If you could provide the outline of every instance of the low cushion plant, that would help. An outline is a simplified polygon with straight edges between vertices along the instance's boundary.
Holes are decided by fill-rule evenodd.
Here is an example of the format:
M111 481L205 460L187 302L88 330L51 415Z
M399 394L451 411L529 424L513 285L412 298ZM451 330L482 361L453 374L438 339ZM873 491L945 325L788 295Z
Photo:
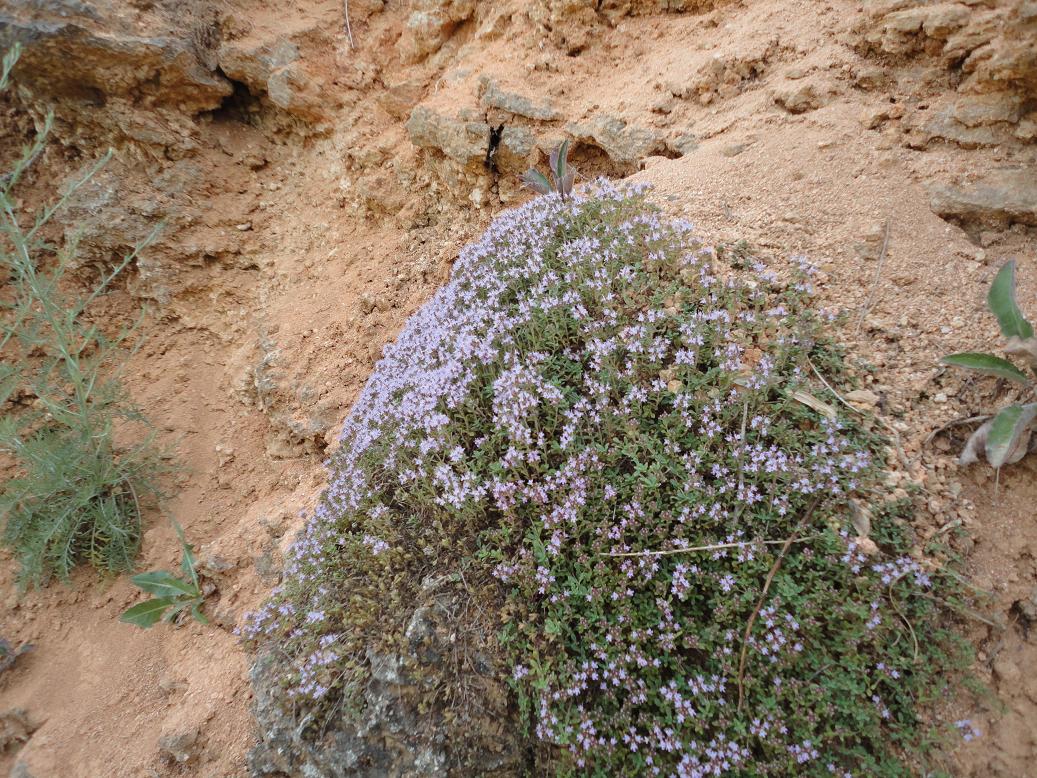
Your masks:
M329 717L349 715L369 674L370 649L399 646L407 615L424 581L459 574L476 605L471 618L493 623L495 650L510 677L516 721L525 728L535 772L604 775L907 775L919 767L928 739L920 713L939 690L946 661L935 602L943 579L935 567L912 556L910 528L882 485L883 442L837 408L815 374L839 383L842 360L824 337L825 320L809 307L811 269L803 262L777 268L701 245L689 223L665 218L639 190L598 182L570 195L548 194L499 216L479 241L465 248L449 281L411 320L377 366L344 426L327 490L292 550L282 584L244 630L254 645L275 645L283 670L283 704L316 732ZM429 704L453 705L441 689Z

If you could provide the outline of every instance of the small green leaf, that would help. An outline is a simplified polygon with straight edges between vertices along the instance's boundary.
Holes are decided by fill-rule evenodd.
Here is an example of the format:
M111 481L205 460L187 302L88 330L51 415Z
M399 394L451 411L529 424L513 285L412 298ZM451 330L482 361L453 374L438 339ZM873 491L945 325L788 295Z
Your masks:
M945 356L940 360L942 364L968 369L1013 381L1026 385L1030 382L1028 376L1009 361L991 354L975 352L964 352Z
M1007 338L1017 337L1023 340L1033 337L1034 333L1033 327L1026 319L1018 307L1016 299L1015 261L1010 259L1000 270L994 280L989 291L987 300L989 308L997 318L1003 335Z
M985 449L988 462L995 468L999 468L1005 464L1017 461L1025 454L1029 428L1037 413L1037 402L1024 405L1012 405L1001 410L993 420L986 441Z
M560 182L564 180L567 174L567 157L569 145L569 139L567 138L551 153L550 165L555 175L557 181Z
M153 571L132 576L131 581L145 592L165 598L183 596L193 597L198 595L197 588L191 583L173 575L166 571Z
M130 608L120 616L120 621L136 625L142 628L149 628L158 622L162 617L165 611L176 603L173 597L161 597L148 600Z

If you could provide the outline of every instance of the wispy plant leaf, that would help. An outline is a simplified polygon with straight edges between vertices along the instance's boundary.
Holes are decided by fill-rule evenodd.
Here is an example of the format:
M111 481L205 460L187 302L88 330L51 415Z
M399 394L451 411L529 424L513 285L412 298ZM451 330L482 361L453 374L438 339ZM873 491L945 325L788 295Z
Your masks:
M1000 411L992 421L985 443L986 458L995 469L1018 461L1026 454L1030 431L1030 427L1037 413L1037 402L1024 405L1012 405Z
M964 352L945 356L940 360L942 364L963 368L1006 379L1025 385L1030 383L1030 378L1009 361L991 354L976 352Z
M1007 338L1015 337L1025 340L1034 336L1033 328L1019 309L1016 299L1015 260L1010 260L1001 268L990 288L987 300L989 308L997 318L1003 335Z
M985 452L986 440L993 422L993 419L987 421L974 431L967 441L959 457L959 464L964 466L975 463L979 460L981 452Z

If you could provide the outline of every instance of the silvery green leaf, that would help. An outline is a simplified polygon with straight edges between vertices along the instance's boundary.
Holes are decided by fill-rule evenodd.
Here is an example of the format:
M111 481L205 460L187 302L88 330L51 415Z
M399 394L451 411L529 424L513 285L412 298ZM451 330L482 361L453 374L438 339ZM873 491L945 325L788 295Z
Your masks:
M1007 338L1017 337L1022 340L1026 340L1034 336L1033 327L1026 319L1018 307L1016 300L1015 260L1009 260L1000 270L994 280L989 291L987 300L989 308L997 318L1003 335Z
M1019 357L1024 360L1031 369L1037 370L1037 337L1031 337L1027 339L1023 339L1013 336L1009 338L1004 350L1010 355Z
M1030 383L1030 378L1013 364L1006 360L991 354L975 352L964 352L945 356L939 361L943 364L963 368L1006 379L1025 385Z
M551 182L541 173L531 168L522 176L521 181L527 187L541 194L549 194L553 189Z
M993 419L986 439L985 450L988 461L995 469L1018 461L1027 453L1031 425L1037 414L1037 402L1024 405L1013 405L1003 409Z

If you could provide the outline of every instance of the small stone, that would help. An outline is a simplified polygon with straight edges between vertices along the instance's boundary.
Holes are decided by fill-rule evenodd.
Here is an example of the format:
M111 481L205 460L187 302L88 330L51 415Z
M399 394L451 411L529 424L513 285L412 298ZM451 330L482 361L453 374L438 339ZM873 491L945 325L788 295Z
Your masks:
M193 756L198 737L197 729L192 731L164 735L159 738L158 744L160 755L167 760L180 764L188 762Z
M735 143L722 148L720 153L724 156L730 158L736 157L742 153L748 148L750 144L744 143Z
M236 229L243 232L252 230L252 222L250 221L236 225Z
M375 309L376 303L376 297L370 293L364 292L359 299L359 306L362 313L366 315L371 313Z
M1021 672L1018 666L1009 658L1003 655L997 657L993 663L993 671L995 676L1000 684L1014 687L1019 681L1021 676Z
M862 405L869 407L873 407L877 405L880 398L875 393L868 390L859 389L850 391L845 395L845 399L849 402Z
M939 403L945 403L949 400L947 394L943 392L938 392L933 398L934 402Z

